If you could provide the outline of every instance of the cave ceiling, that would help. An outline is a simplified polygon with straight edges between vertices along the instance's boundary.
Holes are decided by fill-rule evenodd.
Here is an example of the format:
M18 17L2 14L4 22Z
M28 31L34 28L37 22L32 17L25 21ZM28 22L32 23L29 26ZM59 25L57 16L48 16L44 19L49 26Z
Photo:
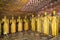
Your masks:
M0 0L0 15L17 15L15 14L20 15L25 15L29 13L32 14L30 13L35 13L36 12L43 7L53 1L51 0Z

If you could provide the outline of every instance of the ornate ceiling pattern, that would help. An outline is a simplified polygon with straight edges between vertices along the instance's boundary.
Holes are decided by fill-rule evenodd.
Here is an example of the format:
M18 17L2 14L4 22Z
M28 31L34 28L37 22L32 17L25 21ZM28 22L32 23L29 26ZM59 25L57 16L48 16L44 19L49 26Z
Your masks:
M53 1L59 1L57 0L0 0L0 14L5 15L12 15L12 14L16 15L17 13L17 15L22 14L24 15L28 13L34 13L39 11L43 9L48 6L51 7L51 5L50 4L55 2Z

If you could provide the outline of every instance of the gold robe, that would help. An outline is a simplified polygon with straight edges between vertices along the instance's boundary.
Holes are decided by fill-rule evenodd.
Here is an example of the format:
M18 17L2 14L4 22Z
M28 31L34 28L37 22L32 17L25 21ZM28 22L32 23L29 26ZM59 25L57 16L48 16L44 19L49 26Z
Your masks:
M36 24L35 20L36 21L35 17L31 19L31 30L34 31L35 31L35 22Z
M3 23L4 21L3 28L3 32L4 30L3 34L8 34L9 32L9 20L7 19L2 19Z
M52 36L57 36L58 34L58 20L57 16L53 16L52 19L52 27L51 25L52 29Z
M1 19L0 21L0 36L1 34Z
M48 16L45 16L44 19L43 23L43 27L44 35L49 35L49 21Z
M23 19L19 19L17 20L18 24L18 31L23 31L22 20Z
M16 20L14 19L12 20L10 20L11 26L11 33L15 33L16 31Z
M24 19L24 31L25 31L29 30L28 21L27 19Z
M42 31L42 22L41 17L38 17L36 21L37 21L37 32L41 33Z

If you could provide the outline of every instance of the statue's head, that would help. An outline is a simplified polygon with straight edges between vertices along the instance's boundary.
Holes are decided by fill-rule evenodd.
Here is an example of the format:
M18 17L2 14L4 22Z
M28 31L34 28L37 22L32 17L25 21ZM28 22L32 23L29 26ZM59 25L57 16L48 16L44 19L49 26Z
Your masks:
M47 12L45 12L44 14L46 17L47 13Z
M4 20L5 19L8 17L4 16Z
M34 17L34 15L31 16Z
M53 11L53 15L56 15L56 11L54 9Z
M20 19L22 17L19 16L18 18Z
M38 14L38 17L40 17L40 14Z
M14 19L14 16L12 16L12 19Z
M27 17L28 16L25 16L25 20Z

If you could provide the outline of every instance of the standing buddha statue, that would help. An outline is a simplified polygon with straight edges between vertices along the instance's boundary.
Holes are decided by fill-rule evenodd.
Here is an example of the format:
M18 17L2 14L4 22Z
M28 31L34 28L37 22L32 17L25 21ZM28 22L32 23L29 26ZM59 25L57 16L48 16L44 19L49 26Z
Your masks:
M38 14L38 18L36 19L37 23L37 32L41 33L42 31L42 25L41 16L42 15Z
M36 18L33 16L35 15L32 15L31 22L31 30L34 31L35 31L35 30L36 26L35 28Z
M23 30L22 22L23 22L20 16L19 16L17 20L18 24L18 32L24 31Z
M12 19L10 20L11 26L11 33L15 33L16 31L16 21L12 15Z
M8 20L6 16L4 16L4 19L3 17L2 22L4 22L3 27L3 33L4 35L9 33L9 18Z
M47 14L47 13L46 11L44 15L46 16L44 16L43 25L43 29L44 33L43 31L44 35L49 35L49 20Z
M26 16L25 15L24 22L24 31L28 31L29 29L28 20Z
M2 31L1 29L2 25L1 26L2 22L0 19L0 36Z
M58 34L58 17L56 15L56 11L54 9L52 19L52 23L51 27L52 29L52 36L57 36Z

